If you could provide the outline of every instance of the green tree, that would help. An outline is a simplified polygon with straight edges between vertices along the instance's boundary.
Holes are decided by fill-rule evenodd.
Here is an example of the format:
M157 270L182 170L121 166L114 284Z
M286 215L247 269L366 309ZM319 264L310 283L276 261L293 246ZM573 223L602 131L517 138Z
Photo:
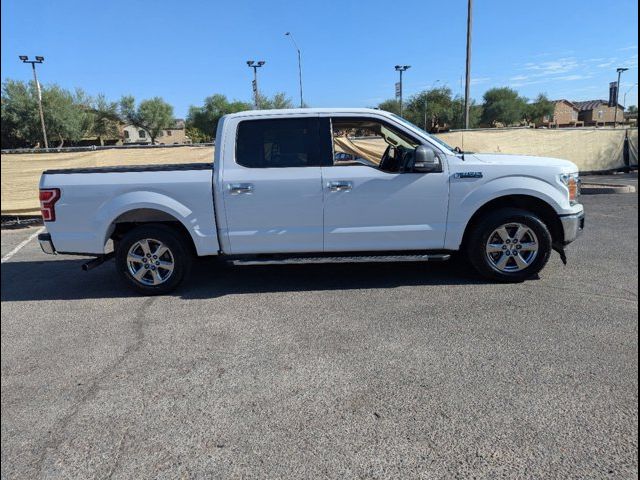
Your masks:
M100 145L104 145L104 140L109 139L118 138L120 134L119 124L120 120L117 102L109 102L104 95L100 94L95 99L91 99L88 109L89 119L89 126L88 130L89 134L98 138L100 142Z
M550 118L553 116L555 106L553 102L551 102L545 94L540 93L533 102L526 105L524 116L528 123L540 124L545 117Z
M221 94L215 94L205 99L203 106L190 106L186 121L186 126L191 132L196 130L202 134L202 139L209 141L214 138L217 128L218 122L223 115L249 110L253 108L252 104L235 100L230 102L227 97Z
M174 124L175 120L173 116L173 107L160 97L154 97L150 99L141 101L137 108L135 106L135 99L131 96L123 96L120 102L120 111L123 118L129 123L148 132L153 145L160 132L165 129L169 128Z
M453 100L453 119L451 127L455 129L465 129L464 114L464 98L461 96L456 96ZM482 105L478 105L474 99L470 99L469 112L469 129L478 128L480 125L480 121L482 114Z
M428 131L433 131L440 127L464 128L464 103L462 98L458 96L453 99L451 90L445 86L422 91L410 97L404 108L403 116L416 125ZM479 125L482 108L471 98L470 119L470 128L475 128ZM378 108L392 113L399 114L400 107L399 100L389 99L379 104Z
M394 99L388 99L379 104L377 108L379 109L399 115L400 113L400 103L398 100Z
M434 131L438 127L450 126L455 117L454 103L452 99L452 93L450 89L446 87L440 87L422 91L410 97L405 110L404 116L410 121L428 131Z
M261 109L286 109L293 108L293 104L290 98L288 98L284 92L277 92L274 96L270 98L265 96L260 95L258 101Z
M637 106L633 105L627 107L627 112L631 114L636 114L637 116L638 110Z
M199 143L205 143L211 140L206 134L197 128L192 126L186 126L185 131L186 136L194 143L198 144Z
M483 106L475 103L475 100L471 100L470 110L469 115L469 128L478 128L480 125L483 112ZM462 123L461 128L465 126Z
M3 82L2 91L2 148L11 148L42 145L42 135L35 84L11 80ZM82 139L88 126L88 117L85 106L89 98L79 89L74 94L56 85L41 87L45 125L50 144L58 142L58 147L64 146L65 142L75 143Z
M35 145L42 141L42 135L39 122L37 100L27 83L9 79L2 83L1 112L2 148L18 148Z
M88 116L85 107L86 107L87 97L80 89L74 94L56 85L52 85L42 91L42 99L46 129L50 144L57 140L59 143L57 148L62 148L66 142L73 144L79 142L86 133L88 124Z
M507 87L489 89L483 96L484 101L481 121L482 125L492 126L499 122L506 126L521 122L525 117L525 113L527 109L527 102L525 98L519 96L517 91Z

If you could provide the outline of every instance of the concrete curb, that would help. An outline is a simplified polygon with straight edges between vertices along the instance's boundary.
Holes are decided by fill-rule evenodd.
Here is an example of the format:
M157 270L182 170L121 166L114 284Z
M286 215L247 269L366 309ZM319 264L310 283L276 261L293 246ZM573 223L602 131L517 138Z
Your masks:
M636 192L636 187L631 185L590 183L586 183L581 185L581 193L586 195L593 194L613 194L632 193Z

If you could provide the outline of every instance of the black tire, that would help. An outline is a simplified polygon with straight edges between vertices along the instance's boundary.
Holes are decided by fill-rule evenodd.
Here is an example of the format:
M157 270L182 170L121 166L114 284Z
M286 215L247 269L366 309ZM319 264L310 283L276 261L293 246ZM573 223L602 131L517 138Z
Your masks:
M175 289L189 273L192 261L192 254L188 244L181 234L168 226L157 224L150 224L137 227L128 232L118 243L115 253L115 263L117 271L129 286L139 293L146 295L158 295L165 294ZM128 259L129 251L136 245L134 253L137 257L141 255L145 257L142 246L137 243L142 242L148 246L150 257L145 259L145 263L137 262L130 263ZM167 250L158 258L154 258L153 255L161 243ZM139 267L135 273L140 273L144 276L140 279L135 278L131 270ZM165 266L155 266L156 262L163 265L173 265L172 271ZM145 243L146 238L150 241Z
M495 281L512 283L521 282L538 274L544 267L548 261L552 250L552 237L546 225L533 213L525 210L510 208L504 208L488 214L477 222L470 233L466 247L468 259L478 273L484 277ZM534 234L538 248L536 253L530 261L529 265L525 267L518 266L516 261L522 261L524 255L528 256L530 252L516 251L516 245L511 243L501 248L506 248L506 252L498 252L490 254L487 250L489 241L491 236L493 247L494 232L502 225L519 224L529 228ZM523 268L517 271L506 271L499 269L497 264L506 258L508 263L503 268L508 269ZM506 230L515 231L513 226ZM513 255L514 250L518 253ZM519 248L523 248L521 244Z

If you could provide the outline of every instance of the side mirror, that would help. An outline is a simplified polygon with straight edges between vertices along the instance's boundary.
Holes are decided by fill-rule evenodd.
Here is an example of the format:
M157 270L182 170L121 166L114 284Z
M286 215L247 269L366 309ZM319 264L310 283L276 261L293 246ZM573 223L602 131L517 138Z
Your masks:
M442 172L442 165L434 150L423 145L421 145L415 148L414 163L412 171L418 173L437 173Z

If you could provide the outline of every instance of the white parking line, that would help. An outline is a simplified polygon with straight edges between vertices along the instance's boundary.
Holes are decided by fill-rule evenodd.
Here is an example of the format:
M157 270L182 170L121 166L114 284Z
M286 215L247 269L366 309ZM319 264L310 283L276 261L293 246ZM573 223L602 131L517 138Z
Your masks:
M25 246L32 240L37 237L38 234L42 233L45 229L45 227L41 227L34 233L25 240L18 245L4 256L2 258L0 263L4 263L10 259L20 250Z

